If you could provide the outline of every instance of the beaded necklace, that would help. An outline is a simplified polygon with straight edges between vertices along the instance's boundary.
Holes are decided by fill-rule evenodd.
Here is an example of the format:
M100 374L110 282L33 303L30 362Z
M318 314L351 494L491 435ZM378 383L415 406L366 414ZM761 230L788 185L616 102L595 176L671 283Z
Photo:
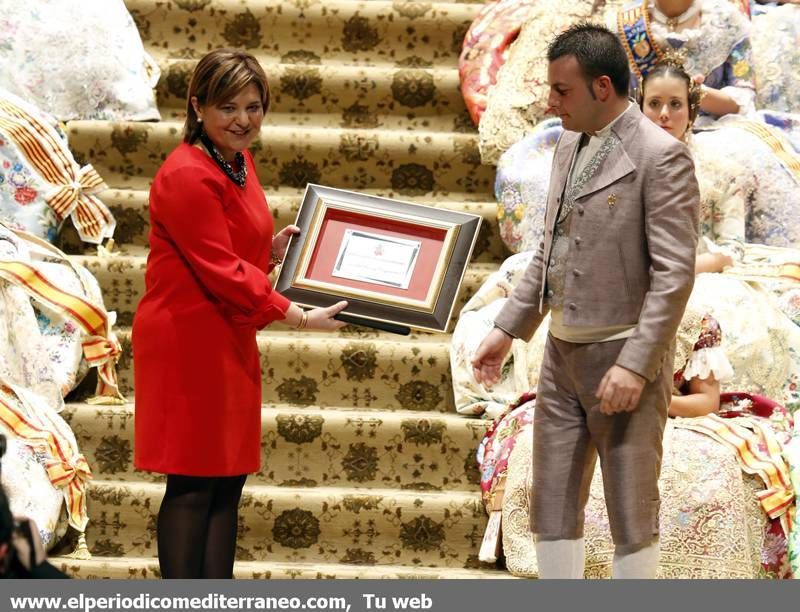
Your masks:
M243 155L240 151L235 153L235 160L240 168L238 172L234 172L232 165L221 155L205 131L200 131L199 138L215 162L232 181L240 187L244 187L246 182L247 174L247 169Z

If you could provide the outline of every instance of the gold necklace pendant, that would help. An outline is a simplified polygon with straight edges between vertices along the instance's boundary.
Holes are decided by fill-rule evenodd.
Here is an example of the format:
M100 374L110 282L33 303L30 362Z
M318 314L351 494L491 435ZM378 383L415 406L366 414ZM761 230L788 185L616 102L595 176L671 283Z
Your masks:
M669 17L667 20L667 26L670 32L671 31L675 31L679 25L679 21L677 17Z

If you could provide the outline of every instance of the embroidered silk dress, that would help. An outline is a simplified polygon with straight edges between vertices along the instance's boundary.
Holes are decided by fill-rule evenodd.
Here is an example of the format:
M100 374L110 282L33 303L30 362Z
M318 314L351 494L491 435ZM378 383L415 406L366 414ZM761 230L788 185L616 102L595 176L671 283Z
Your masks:
M230 476L258 471L260 462L261 400L261 374L256 330L284 317L290 302L272 289L267 277L274 225L249 152L244 153L248 171L247 185L241 189L229 179L202 149L183 143L168 157L156 175L150 194L151 233L146 275L146 293L138 307L133 324L133 350L135 373L135 462L136 468L172 474L203 476Z
M796 86L800 79L800 50L797 43L800 36L800 6L793 4L786 4L779 6L754 5L751 38L753 49L753 60L754 70L758 78L757 105L761 108L787 113L800 113L800 89Z

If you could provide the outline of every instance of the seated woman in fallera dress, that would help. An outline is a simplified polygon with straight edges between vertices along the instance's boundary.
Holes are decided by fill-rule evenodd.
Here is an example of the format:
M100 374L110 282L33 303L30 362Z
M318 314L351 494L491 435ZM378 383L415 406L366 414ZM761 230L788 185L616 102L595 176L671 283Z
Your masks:
M637 88L643 76L669 52L679 50L685 55L687 72L698 82L702 82L705 95L700 104L700 123L707 124L719 117L730 114L746 114L754 110L755 91L750 36L750 23L742 10L729 0L634 0L608 16L609 25L614 28L627 52L632 70L632 91Z

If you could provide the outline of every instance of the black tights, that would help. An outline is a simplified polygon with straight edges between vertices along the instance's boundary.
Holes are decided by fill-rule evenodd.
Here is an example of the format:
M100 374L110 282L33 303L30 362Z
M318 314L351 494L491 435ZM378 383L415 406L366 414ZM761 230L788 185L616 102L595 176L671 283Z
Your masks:
M157 533L158 555L162 578L232 578L238 523L238 507L246 475L225 477L198 477L175 475L167 475L167 487L158 515Z

